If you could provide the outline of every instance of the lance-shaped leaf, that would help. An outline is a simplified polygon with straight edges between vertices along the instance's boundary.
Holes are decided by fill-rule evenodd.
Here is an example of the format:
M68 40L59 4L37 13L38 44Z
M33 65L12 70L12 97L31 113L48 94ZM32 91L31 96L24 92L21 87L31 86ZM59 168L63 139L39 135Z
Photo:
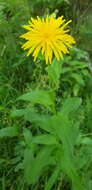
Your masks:
M25 94L18 98L22 100L28 101L34 104L38 104L42 105L47 108L51 111L53 111L55 106L54 103L54 97L55 99L53 92L43 90L35 89L37 90L32 90L29 92Z

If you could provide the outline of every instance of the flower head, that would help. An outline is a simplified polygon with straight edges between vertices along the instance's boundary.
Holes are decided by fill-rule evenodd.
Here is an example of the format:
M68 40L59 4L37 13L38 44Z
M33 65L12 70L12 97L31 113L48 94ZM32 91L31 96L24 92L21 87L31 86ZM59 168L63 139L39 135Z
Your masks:
M68 34L69 30L68 28L66 31L65 27L71 22L71 20L65 23L65 19L63 19L63 16L57 18L46 16L46 18L42 18L37 17L37 19L30 18L32 19L29 21L29 25L23 25L23 28L27 29L29 31L19 37L23 38L27 40L22 46L23 49L26 50L28 49L28 51L27 55L28 57L31 53L33 56L35 61L38 56L39 52L41 52L44 56L47 64L52 62L52 58L54 54L58 61L61 58L63 58L63 54L67 54L69 52L68 49L73 46L70 45L75 44L75 42L74 38L70 35Z

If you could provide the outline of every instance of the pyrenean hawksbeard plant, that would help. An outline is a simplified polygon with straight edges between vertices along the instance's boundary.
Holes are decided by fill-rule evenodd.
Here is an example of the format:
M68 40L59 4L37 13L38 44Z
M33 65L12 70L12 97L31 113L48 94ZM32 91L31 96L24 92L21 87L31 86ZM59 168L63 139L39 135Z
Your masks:
M81 104L81 98L74 97L66 99L62 104L58 105L57 102L58 98L57 96L57 92L59 85L63 55L69 53L69 50L75 42L74 38L69 34L69 29L65 29L66 27L71 21L66 22L63 16L56 18L52 16L46 16L46 18L39 18L35 19L31 18L28 25L22 26L29 31L28 32L20 36L26 40L27 40L22 46L23 50L28 50L27 57L31 54L34 58L34 62L38 58L40 59L39 53L41 53L45 59L47 65L46 69L48 80L46 83L45 89L41 86L37 87L36 89L32 89L27 93L21 96L19 99L27 102L27 106L23 109L15 111L13 114L16 116L23 116L25 121L29 121L31 127L27 127L23 132L23 135L25 144L24 159L23 163L24 175L27 182L29 184L35 189L36 184L42 177L46 172L49 177L46 178L46 184L44 184L44 190L48 190L52 189L53 185L58 183L59 179L63 180L64 180L64 176L67 176L67 180L69 180L72 185L72 190L85 190L81 175L79 171L80 167L78 164L79 162L79 157L77 153L76 155L77 140L79 137L79 122L75 122L75 118L72 118L72 113L76 115L77 110ZM61 179L61 175L63 178Z

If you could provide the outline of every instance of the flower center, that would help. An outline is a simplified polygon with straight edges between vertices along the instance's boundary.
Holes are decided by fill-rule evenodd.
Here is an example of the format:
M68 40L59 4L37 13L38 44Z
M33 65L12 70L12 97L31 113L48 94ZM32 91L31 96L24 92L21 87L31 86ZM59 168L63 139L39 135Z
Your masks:
M50 38L50 34L45 32L43 36L44 36L44 39L46 39Z

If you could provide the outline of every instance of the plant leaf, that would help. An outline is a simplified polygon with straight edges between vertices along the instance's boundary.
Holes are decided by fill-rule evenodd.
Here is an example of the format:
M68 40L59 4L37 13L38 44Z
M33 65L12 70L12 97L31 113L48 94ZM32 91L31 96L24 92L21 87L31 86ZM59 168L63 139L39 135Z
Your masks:
M23 133L25 141L27 146L30 147L32 143L32 135L30 130L26 128L25 127Z
M83 79L82 75L81 75L77 73L73 73L72 72L71 77L77 81L80 85L84 86L85 84L84 80Z
M53 147L44 147L42 150L41 148L36 157L33 157L33 155L30 148L28 151L27 149L24 155L24 168L26 179L28 184L33 184L33 185L37 182L39 178L42 174L44 170L43 169L49 165L51 165L53 163L52 160L51 156L50 156L53 150Z
M52 111L51 107L54 107L54 97L53 93L48 91L36 89L37 90L31 90L31 92L25 94L18 98L21 100L29 101L30 102L34 104L39 104L44 106L51 111Z
M67 98L63 103L62 110L61 108L61 113L67 115L67 114L71 114L73 111L73 113L78 109L82 102L82 99L77 97L72 97L74 98L71 97L69 98Z
M8 127L0 129L0 138L7 137L11 137L18 136L19 132L18 134L18 128L15 126L11 127Z
M32 143L39 144L49 145L53 145L54 143L54 145L59 143L58 142L54 136L49 134L45 134L47 135L40 135L33 138Z

